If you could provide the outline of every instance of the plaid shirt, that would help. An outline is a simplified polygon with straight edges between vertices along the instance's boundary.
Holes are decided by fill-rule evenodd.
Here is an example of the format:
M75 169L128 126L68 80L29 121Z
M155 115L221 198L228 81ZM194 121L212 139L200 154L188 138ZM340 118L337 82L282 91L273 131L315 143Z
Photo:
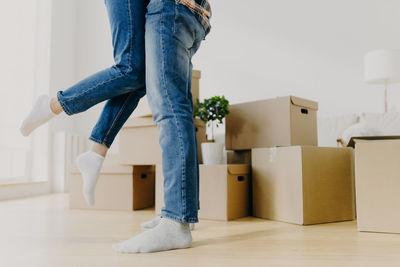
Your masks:
M206 0L176 0L177 2L178 3L186 5L192 12L199 21L203 26L205 30L206 35L208 34L211 28L210 21L209 22L210 19L212 14L210 5L208 1Z

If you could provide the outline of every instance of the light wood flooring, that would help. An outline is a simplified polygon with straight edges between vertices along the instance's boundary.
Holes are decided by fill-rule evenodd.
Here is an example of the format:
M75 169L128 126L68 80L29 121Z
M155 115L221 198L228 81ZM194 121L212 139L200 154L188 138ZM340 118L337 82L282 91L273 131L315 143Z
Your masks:
M30 266L49 267L133 266L186 266L190 267L197 266L319 266L400 266L400 234L358 233L355 221L308 226L301 226L265 220L249 217L227 222L201 220L192 234L194 240L192 248L147 254L118 254L111 249L111 243L122 241L141 232L140 223L156 216L153 209L132 212L114 211L102 211L70 210L68 206L68 194L52 194L37 197L14 200L0 201L0 267Z

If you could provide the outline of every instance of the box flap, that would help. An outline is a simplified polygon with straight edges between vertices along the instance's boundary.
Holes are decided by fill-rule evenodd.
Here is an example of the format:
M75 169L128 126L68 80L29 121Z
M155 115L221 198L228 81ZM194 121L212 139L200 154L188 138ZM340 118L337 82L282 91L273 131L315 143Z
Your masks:
M304 107L315 110L318 110L318 103L314 101L308 100L301 98L293 96L290 96L291 103L294 105Z
M232 175L245 174L249 173L250 169L250 165L246 164L228 164L227 167L228 173Z
M353 147L354 149L356 142L357 144L358 140L371 141L376 140L374 141L383 140L393 140L400 139L400 136L360 136L358 137L351 137L351 138L347 146L348 147Z

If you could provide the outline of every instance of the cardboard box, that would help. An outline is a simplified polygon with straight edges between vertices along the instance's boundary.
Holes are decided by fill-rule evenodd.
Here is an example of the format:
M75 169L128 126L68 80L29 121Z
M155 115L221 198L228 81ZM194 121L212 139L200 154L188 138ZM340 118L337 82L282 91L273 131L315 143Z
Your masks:
M230 105L230 113L226 118L226 132L225 141L227 150L243 150L261 147L285 146L300 145L312 145L316 146L318 141L317 136L317 121L316 116L319 103L292 96L271 99Z
M387 136L381 135L383 136L362 136L352 137L347 145L347 147L351 147L355 148L355 145L356 141L365 140L400 140L400 136Z
M252 149L252 171L253 215L262 218L304 225L350 220L354 219L355 214L354 191L353 156L353 150L349 148L317 147L308 146L294 146L290 147L266 148Z
M363 231L394 233L400 233L400 215L399 211L400 203L400 140L364 141L356 140L355 151L355 168L357 220L358 230Z
M228 150L226 153L227 164L246 164L251 165L251 150L240 150L236 151Z
M153 165L162 163L162 152L159 143L158 129L156 124L153 121L153 117L141 117L137 118L129 118L122 128L119 134L119 161L121 164L134 165ZM201 147L201 143L206 141L206 128L204 123L198 119L194 119L198 144L199 162L202 163Z
M71 209L90 209L113 210L134 210L148 208L154 206L155 196L155 166L124 166L115 164L111 165L104 164L95 191L95 206L88 206L82 194L82 176L75 166L71 172L69 184L70 186L69 190L70 194L69 203Z
M247 216L251 214L250 210L251 208L250 188L251 184L250 170L250 166L246 164L230 164L226 165L200 165L200 184L199 193L200 203L199 218L225 221ZM164 182L161 165L157 165L156 170L156 213L160 214L161 210L164 205L163 180Z
M152 115L148 102L147 97L148 96L144 96L140 101L134 112L132 113L132 117L147 117ZM193 70L192 73L192 84L191 89L193 104L195 105L197 101L199 98L199 81L201 77L201 72L198 70Z

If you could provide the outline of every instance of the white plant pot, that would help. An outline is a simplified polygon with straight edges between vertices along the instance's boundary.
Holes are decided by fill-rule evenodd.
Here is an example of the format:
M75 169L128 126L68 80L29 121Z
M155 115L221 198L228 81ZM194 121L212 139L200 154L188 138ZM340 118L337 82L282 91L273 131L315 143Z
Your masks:
M223 164L223 144L221 143L208 142L204 142L201 144L202 154L203 164L207 165L218 164Z

